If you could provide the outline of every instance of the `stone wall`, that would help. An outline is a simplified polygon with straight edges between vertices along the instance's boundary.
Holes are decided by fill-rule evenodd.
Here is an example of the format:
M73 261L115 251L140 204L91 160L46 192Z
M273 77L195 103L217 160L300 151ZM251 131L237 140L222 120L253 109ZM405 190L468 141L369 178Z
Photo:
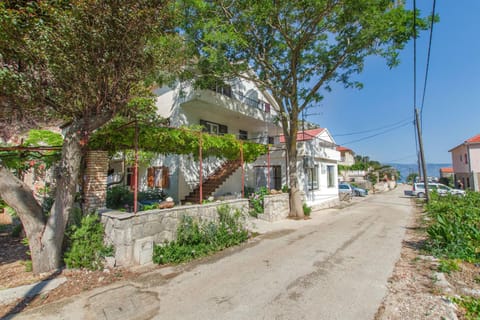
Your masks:
M258 219L266 220L272 222L284 219L288 217L290 211L289 200L289 193L281 193L283 194L269 195L264 196L264 213L258 215Z
M86 156L86 169L83 188L84 198L84 207L86 212L92 212L106 207L107 174L109 161L107 151L89 151Z
M200 205L182 206L176 207L169 209L161 209L138 212L137 214L112 211L102 213L102 222L105 227L105 238L107 245L113 245L115 249L115 255L116 265L121 266L127 266L152 263L153 245L166 242L176 239L176 232L180 219L185 215L193 217L201 221L214 221L218 218L217 209L220 205L227 205L232 208L241 210L243 214L248 215L248 199L237 199Z

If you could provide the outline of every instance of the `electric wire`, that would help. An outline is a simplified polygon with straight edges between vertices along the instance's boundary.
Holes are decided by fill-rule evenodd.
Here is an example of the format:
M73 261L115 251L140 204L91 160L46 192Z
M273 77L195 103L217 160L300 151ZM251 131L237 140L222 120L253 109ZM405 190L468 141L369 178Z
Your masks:
M426 65L424 84L422 97L420 113L420 117L422 118L423 110L427 85L429 68L431 52L431 47L433 34L433 30L435 15L436 0L433 0L433 4L431 18L430 31L428 49Z
M362 141L367 140L380 135L388 133L392 131L406 126L410 124L410 122L405 122L407 123L404 123L388 129L372 135L361 138L356 140L350 141L340 144L341 145L347 145Z
M387 125L379 127L374 129L370 129L362 131L353 132L349 133L338 134L332 135L334 137L349 136L351 135L362 134L371 132L376 131L387 128L396 126L397 125L402 124L406 122L410 123L412 121L412 117L407 117L409 118L405 118L397 122Z

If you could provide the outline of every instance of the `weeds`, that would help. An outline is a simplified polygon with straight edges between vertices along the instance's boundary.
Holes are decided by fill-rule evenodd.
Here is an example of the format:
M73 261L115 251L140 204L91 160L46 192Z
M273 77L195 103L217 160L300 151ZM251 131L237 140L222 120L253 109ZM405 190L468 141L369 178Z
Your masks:
M248 232L244 226L243 216L238 209L234 210L227 206L222 206L217 209L219 218L217 223L209 222L200 223L189 216L184 216L181 221L177 229L177 239L164 245L159 245L154 247L153 261L158 264L173 263L179 263L187 261L242 243L248 239Z
M449 259L459 259L470 262L480 262L480 231L479 225L480 217L480 194L476 193L467 193L466 197L450 196L446 196L440 197L433 193L430 202L426 207L430 220L427 229L428 238L426 246L427 251L438 257Z
M463 297L456 298L458 297L453 298L453 302L465 309L466 313L465 315L465 319L470 320L480 319L480 299L472 297L463 296Z

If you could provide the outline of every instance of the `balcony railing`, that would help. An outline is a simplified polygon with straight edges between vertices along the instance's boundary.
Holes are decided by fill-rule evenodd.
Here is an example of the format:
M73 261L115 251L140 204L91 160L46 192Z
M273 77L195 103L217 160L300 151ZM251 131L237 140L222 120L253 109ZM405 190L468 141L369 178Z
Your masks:
M233 92L230 87L215 87L217 88L209 89L217 93L224 95L228 97L239 101L249 106L250 107L255 108L261 111L266 113L270 113L271 107L272 106L268 103L259 99L255 99L250 97L245 96L242 94Z

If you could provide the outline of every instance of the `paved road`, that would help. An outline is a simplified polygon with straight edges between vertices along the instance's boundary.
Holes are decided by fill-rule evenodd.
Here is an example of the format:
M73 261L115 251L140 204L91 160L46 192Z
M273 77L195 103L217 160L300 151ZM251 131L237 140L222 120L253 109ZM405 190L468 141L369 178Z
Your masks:
M298 229L285 229L263 235L253 242L239 249L228 251L222 256L189 266L180 273L178 268L172 268L146 275L133 282L100 289L77 298L44 309L25 314L25 319L35 317L47 319L274 319L373 319L386 291L386 283L399 256L406 223L412 211L409 199L403 197L403 190L398 189L391 192L371 196L347 208L315 212L313 219Z

